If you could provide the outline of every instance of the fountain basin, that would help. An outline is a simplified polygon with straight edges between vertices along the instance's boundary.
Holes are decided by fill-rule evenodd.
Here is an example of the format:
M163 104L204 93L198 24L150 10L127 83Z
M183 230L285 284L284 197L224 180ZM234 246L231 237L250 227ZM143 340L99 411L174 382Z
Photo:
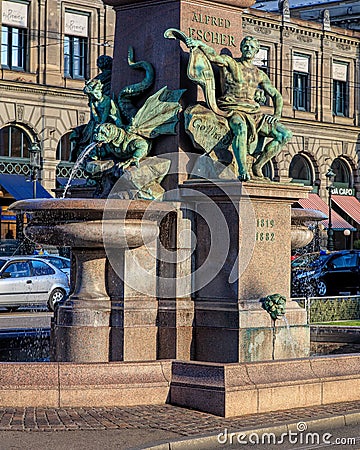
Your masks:
M134 248L139 247L154 240L158 234L157 221L167 214L171 209L168 204L143 200L103 199L81 199L66 198L60 199L21 200L11 205L11 210L29 214L30 219L25 231L26 236L30 239L40 243L60 246L81 247L104 247L103 238L106 235L106 245L124 248Z
M107 362L111 360L123 360L124 357L142 359L155 359L156 353L155 345L151 346L152 354L142 353L134 356L134 352L124 350L126 343L131 341L126 336L127 331L124 327L131 301L125 302L126 282L124 272L129 270L127 256L131 252L142 251L141 247L145 244L155 247L158 234L159 222L174 208L169 204L154 201L114 199L86 199L65 198L59 199L22 200L11 205L11 211L26 213L29 219L25 232L30 239L40 243L71 247L73 260L71 279L71 296L56 308L51 334L52 360L71 362ZM154 314L154 323L148 324L146 313L142 324L136 323L136 332L142 331L141 341L149 340L149 335L156 337L156 315ZM116 274L115 269L109 270L110 262L105 251L109 248L116 248L117 263L120 269ZM147 300L150 317L156 305L156 300L150 296ZM145 303L146 295L139 295L135 293L131 296ZM139 308L135 305L133 315L139 316ZM156 258L151 258L151 263L156 266Z
M313 230L309 229L308 225L312 223L321 221L327 219L327 215L320 211L312 209L292 208L291 211L291 246L292 250L304 247L310 243L314 236Z

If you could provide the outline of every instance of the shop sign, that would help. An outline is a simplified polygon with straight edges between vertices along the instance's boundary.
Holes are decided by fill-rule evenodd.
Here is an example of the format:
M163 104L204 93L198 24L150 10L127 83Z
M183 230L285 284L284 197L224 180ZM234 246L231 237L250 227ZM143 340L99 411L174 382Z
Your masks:
M355 194L355 190L354 188L350 188L333 186L331 188L331 194L334 195L350 196L354 196Z

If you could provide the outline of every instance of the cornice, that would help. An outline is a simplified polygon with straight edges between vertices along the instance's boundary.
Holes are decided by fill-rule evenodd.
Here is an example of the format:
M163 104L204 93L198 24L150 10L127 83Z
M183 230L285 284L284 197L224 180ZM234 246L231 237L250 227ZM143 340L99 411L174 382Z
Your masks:
M327 122L311 121L305 119L293 118L289 118L282 115L281 123L288 125L292 130L294 134L299 133L305 134L301 128L312 128L317 131L314 135L319 136L319 131L323 126L327 131L331 130L331 134L334 136L343 136L343 140L345 141L349 139L353 135L355 140L360 132L360 126L356 126L353 124L343 124ZM294 129L295 127L300 127L299 131Z
M336 33L337 34L334 34L330 32L329 32L324 35L324 37L325 39L333 42L351 45L355 45L355 46L360 44L360 37L359 35L359 39L349 38L345 36L341 36Z
M51 96L66 97L73 97L88 98L81 90L70 89L72 88L46 87L26 84L17 83L19 82L13 83L8 81L0 80L0 91L6 91L30 93L37 95Z
M280 21L278 22L271 22L266 19L253 16L243 15L243 23L245 22L252 25L256 26L260 26L273 29L280 29L281 25Z
M324 31L322 28L322 24L319 23L292 17L289 22L283 22L281 14L275 14L270 12L260 11L251 8L243 13L243 22L251 24L274 29L283 28L283 30L301 36L305 36L317 38L323 37L340 42L356 45L360 44L360 33L352 30L347 30L340 27L332 27L332 29L328 31Z

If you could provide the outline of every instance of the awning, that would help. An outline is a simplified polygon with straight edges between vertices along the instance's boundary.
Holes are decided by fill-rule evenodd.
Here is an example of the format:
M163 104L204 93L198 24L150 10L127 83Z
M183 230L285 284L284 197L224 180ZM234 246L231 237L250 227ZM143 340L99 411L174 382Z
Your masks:
M301 207L319 210L328 216L329 214L329 209L327 203L322 200L317 194L310 193L308 199L299 199L298 202ZM341 231L347 229L353 231L357 230L351 225L337 213L332 209L331 215L332 221L332 229L337 231ZM328 220L321 221L325 228L328 228Z
M15 198L15 200L29 199L33 198L33 182L27 180L25 176L23 175L0 174L0 185L11 195ZM52 198L51 194L36 180L36 198Z
M71 180L71 186L78 186L85 185L86 183L86 179L80 178L75 178ZM70 178L61 177L57 177L57 181L60 185L60 186L64 187L66 186L69 179Z
M352 219L359 224L360 224L360 204L359 200L355 197L354 196L350 196L332 195L332 201L340 208Z

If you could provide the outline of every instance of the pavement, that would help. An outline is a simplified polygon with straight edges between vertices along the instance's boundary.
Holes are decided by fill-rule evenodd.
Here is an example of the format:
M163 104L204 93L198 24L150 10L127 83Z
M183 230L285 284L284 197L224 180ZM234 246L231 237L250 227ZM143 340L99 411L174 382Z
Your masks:
M333 430L337 427L347 427L356 430L356 435L360 436L360 401L305 408L297 408L285 411L257 414L227 419L209 414L170 405L88 408L36 408L32 407L18 408L0 407L0 450L28 449L76 450L151 449L155 450L176 449L206 449L226 447L225 440L230 433L258 433L273 432L278 436L291 430L302 432L306 430ZM360 439L355 445L345 447L337 446L335 448L360 449ZM260 448L270 448L268 445Z

